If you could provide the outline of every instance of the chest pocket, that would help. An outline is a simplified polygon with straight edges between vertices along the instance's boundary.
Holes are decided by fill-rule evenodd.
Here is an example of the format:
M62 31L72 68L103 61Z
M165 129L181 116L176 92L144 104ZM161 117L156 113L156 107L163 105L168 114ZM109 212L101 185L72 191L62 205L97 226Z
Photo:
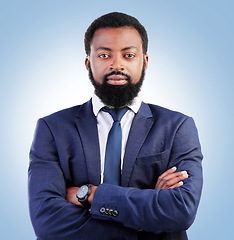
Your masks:
M132 187L136 187L142 189L152 189L154 188L158 178L167 168L169 159L170 152L171 151L167 150L166 151L152 155L142 154L136 159L135 163L130 180L129 186Z

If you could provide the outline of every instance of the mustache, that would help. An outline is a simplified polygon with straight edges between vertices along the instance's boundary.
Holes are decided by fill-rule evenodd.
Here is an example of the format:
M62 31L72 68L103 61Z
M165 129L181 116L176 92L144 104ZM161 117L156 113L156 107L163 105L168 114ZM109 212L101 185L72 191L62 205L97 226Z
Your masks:
M125 79L129 82L131 82L131 76L120 71L113 71L110 73L103 76L105 77L103 77L105 81L109 80L106 78L112 75L121 75L126 77L128 79Z

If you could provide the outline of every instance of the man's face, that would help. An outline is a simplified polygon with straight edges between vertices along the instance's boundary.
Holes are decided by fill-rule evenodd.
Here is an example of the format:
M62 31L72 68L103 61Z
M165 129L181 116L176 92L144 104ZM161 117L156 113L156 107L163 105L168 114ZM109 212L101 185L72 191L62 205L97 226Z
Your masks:
M95 87L96 94L102 99L105 104L116 107L120 107L129 104L139 91L144 77L144 71L147 67L148 63L148 56L143 54L142 44L142 40L136 29L129 27L123 27L119 28L105 28L97 30L94 35L90 47L90 55L86 59L86 67L89 71L90 78ZM111 95L118 100L112 100ZM124 101L124 94L126 98ZM99 91L100 87L102 91ZM132 93L132 87L134 93ZM104 95L108 95L110 96L102 96ZM107 97L110 100L106 100Z

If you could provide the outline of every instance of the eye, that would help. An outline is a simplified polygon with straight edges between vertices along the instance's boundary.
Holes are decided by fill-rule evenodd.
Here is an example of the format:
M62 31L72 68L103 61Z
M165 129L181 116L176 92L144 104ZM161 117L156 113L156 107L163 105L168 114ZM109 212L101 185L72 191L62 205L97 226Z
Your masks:
M99 58L106 59L110 57L109 54L103 53L104 54L99 54L98 56Z
M135 54L131 53L128 53L123 56L126 58L131 59L135 57Z

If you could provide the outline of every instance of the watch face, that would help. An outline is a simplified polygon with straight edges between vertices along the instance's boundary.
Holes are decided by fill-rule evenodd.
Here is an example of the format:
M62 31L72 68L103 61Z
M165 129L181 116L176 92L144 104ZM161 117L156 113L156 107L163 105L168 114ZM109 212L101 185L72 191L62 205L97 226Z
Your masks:
M84 198L88 192L89 189L88 186L84 185L82 186L81 186L77 192L77 197L80 199Z

